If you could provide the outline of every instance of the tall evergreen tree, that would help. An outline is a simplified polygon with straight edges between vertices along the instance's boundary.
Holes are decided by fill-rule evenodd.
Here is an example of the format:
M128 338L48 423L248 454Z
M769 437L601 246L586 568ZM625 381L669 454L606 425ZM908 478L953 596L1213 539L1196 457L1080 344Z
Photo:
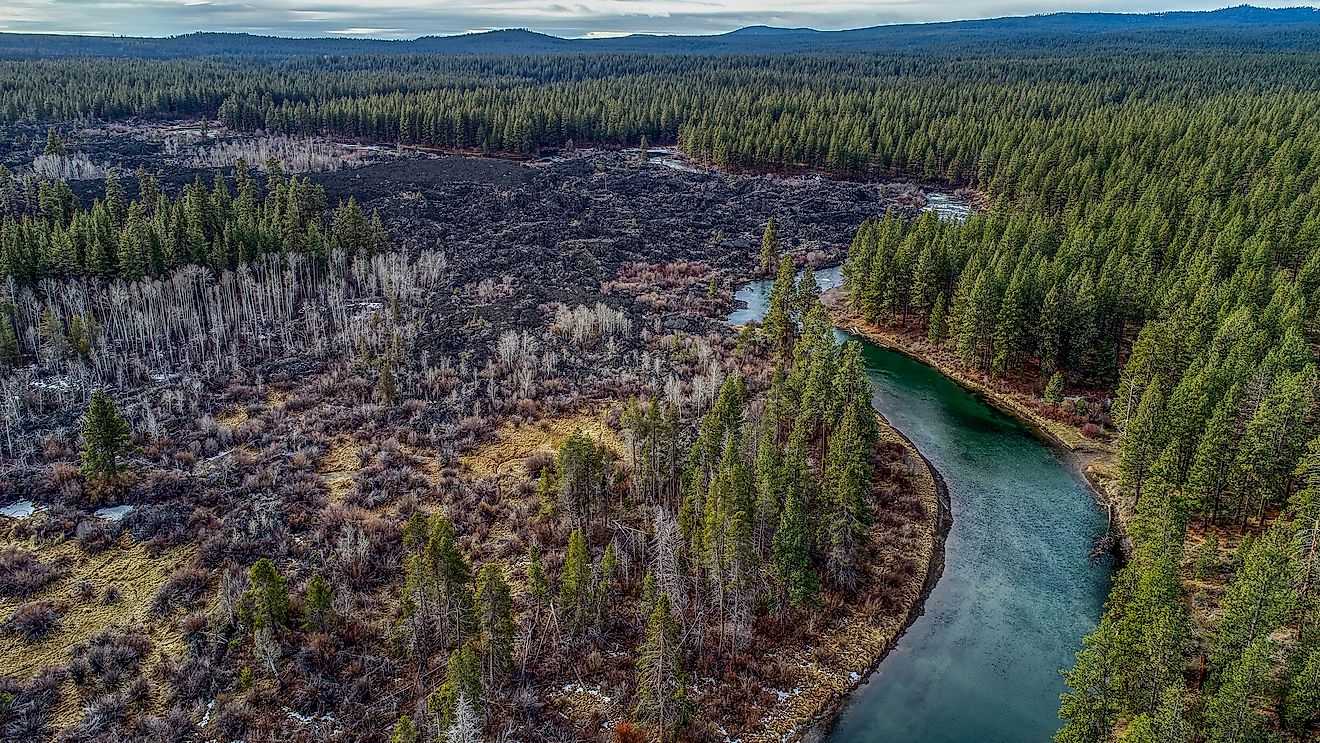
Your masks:
M678 640L678 628L672 614L669 595L661 592L649 619L645 641L638 651L635 687L635 713L638 720L649 729L655 739L664 743L674 740L689 719L691 702L688 697Z
M1272 644L1268 637L1258 636L1248 644L1241 655L1228 661L1224 668L1220 685L1205 701L1203 714L1207 743L1242 743L1258 740L1264 729L1266 719L1257 702L1268 682Z
M313 574L308 583L303 606L303 619L302 623L305 630L323 632L328 628L333 616L333 592L329 583L319 571Z
M779 255L778 234L777 228L774 218L770 216L765 226L761 240L760 263L760 272L767 275L775 265Z
M455 650L450 656L445 672L445 682L427 699L427 705L431 712L436 715L437 728L442 731L447 731L453 726L460 711L459 704L462 699L475 706L483 697L481 660L473 642L467 642Z
M787 599L788 605L799 606L809 604L815 600L819 591L819 581L811 562L810 541L806 517L803 506L796 494L795 489L791 488L787 492L773 543L773 554L777 580Z
M562 618L571 627L581 627L586 618L591 592L591 561L588 551L585 537L580 529L576 529L570 536L564 565L560 580L559 607L563 614Z
M869 451L855 407L846 407L837 430L830 436L828 456L824 473L824 512L822 516L822 541L825 546L829 576L838 584L852 589L860 578L859 552L865 540L866 529L874 518L867 500L871 481L871 469Z
M1120 441L1120 469L1123 485L1134 490L1139 500L1141 489L1165 444L1164 409L1164 399L1158 378L1147 385L1137 409L1129 421Z
M483 671L488 685L496 685L499 675L511 669L514 637L514 626L512 614L512 596L501 567L495 563L486 563L478 574L475 598L475 609L477 632L476 636L482 659Z
M121 471L121 459L131 451L131 429L128 423L118 411L108 393L102 388L93 393L83 424L82 472L87 476L112 480L118 477Z
M773 349L783 357L787 355L792 346L797 322L794 308L796 295L794 280L796 273L791 257L785 256L780 263L777 275L772 285L767 303L767 309L762 324L766 336L770 341Z

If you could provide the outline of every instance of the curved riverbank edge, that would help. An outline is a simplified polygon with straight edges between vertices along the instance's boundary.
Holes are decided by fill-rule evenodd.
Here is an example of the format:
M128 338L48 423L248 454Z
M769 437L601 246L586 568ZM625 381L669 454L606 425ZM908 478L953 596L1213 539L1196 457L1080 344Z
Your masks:
M971 393L988 405L1018 422L1040 440L1068 454L1068 459L1086 481L1099 507L1106 511L1111 527L1123 535L1123 549L1127 550L1126 526L1131 515L1130 508L1120 496L1118 485L1117 454L1112 445L1085 437L1073 426L1041 416L1016 397L971 376L966 371L935 358L903 336L867 321L850 307L842 288L833 288L823 294L822 301L836 327L933 368Z
M749 743L764 741L818 741L824 737L856 690L865 684L906 631L924 612L926 600L943 573L945 561L945 542L952 523L950 496L943 478L933 465L902 432L876 410L881 441L899 444L907 453L905 460L927 516L923 523L916 524L921 536L918 554L911 555L917 565L924 566L924 575L914 574L911 582L904 586L904 610L878 622L864 611L855 611L824 637L820 647L832 647L845 652L833 652L822 660L809 648L802 655L807 674L798 690L758 734L742 737Z

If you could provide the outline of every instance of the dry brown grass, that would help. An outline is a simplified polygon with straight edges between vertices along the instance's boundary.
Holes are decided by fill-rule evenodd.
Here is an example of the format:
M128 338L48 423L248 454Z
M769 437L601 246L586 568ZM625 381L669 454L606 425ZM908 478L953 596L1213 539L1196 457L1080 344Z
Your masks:
M249 414L246 406L238 405L229 411L217 415L216 419L219 424L229 429L233 430L238 428L249 420Z
M0 666L6 673L22 679L28 679L43 668L60 666L68 663L72 646L86 641L113 624L138 628L152 643L154 655L180 656L185 649L185 641L172 616L156 617L151 614L152 598L175 569L189 561L189 548L170 549L151 557L142 545L125 536L107 550L94 554L86 554L72 540L53 545L2 543L0 548L17 546L35 552L43 561L59 565L63 571L61 577L34 594L32 598L51 602L60 614L60 625L58 630L36 642L28 643L7 635L0 642ZM59 729L77 722L82 716L80 697L70 681L65 683L60 702L53 711L53 728ZM11 598L0 599L0 615L9 616L22 601ZM94 587L89 596L80 595L77 586L84 580ZM104 599L108 590L118 591L118 597L108 604Z
M481 444L473 451L460 459L459 473L465 478L474 480L486 477L517 477L522 473L526 460L538 452L554 453L574 431L578 429L621 456L625 448L617 434L604 422L599 414L591 411L581 411L570 415L521 424L504 424L496 432L495 440Z
M354 475L361 467L358 457L359 447L355 440L347 437L335 439L328 453L317 462L316 470L322 477L326 485L331 503L340 503L352 487Z

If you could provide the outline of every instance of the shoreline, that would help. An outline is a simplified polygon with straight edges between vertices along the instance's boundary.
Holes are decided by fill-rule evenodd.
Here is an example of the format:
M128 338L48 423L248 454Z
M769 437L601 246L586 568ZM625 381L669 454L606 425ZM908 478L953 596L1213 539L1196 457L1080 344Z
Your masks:
M963 369L953 368L916 347L899 334L885 330L863 319L847 305L842 288L832 288L821 297L835 327L931 367L966 390L991 407L1019 423L1035 437L1066 454L1069 462L1086 482L1098 506L1108 513L1111 528L1119 533L1127 550L1126 526L1131 514L1118 493L1117 452L1110 443L1085 438L1074 426L1042 417L1013 396L970 376Z
M749 743L776 740L788 743L819 743L827 738L845 707L873 674L909 628L925 611L926 600L944 573L946 542L953 521L949 491L941 474L912 441L876 409L883 440L899 443L908 451L914 481L924 481L927 487L917 486L932 518L926 521L931 536L923 558L927 570L919 591L894 626L888 627L875 652L868 653L861 670L849 669L845 663L820 671L833 676L813 689L807 688L792 701L799 702L817 692L805 715L793 715L791 706L779 720L767 720L767 725L756 734L742 737ZM1118 494L1117 455L1112 444L1083 437L1075 426L1043 417L1028 407L1026 403L930 356L901 336L869 323L847 307L841 286L826 291L821 297L834 327L931 367L997 411L1023 426L1031 435L1063 455L1088 486L1096 506L1108 514L1110 531L1118 534L1124 557L1131 552L1127 526L1130 515ZM837 636L878 628L858 619L844 622L833 634Z
M844 707L870 678L912 624L924 614L926 600L942 575L945 564L945 545L952 523L950 496L942 475L905 435L895 427L877 410L881 440L899 444L907 451L906 461L912 473L914 484L928 515L920 527L925 537L919 561L925 568L920 583L911 587L915 592L903 611L892 616L888 622L877 624L864 615L851 616L825 637L855 645L858 652L824 662L815 661L814 673L793 700L796 704L785 709L783 715L768 720L757 733L740 737L750 743L762 741L815 742L825 738Z
M946 544L953 522L950 496L942 475L909 438L890 422L880 411L876 409L876 415L881 425L882 437L892 436L907 449L914 463L924 470L925 478L918 472L914 472L914 479L929 479L935 490L935 516L933 525L932 542L927 559L926 573L918 599L908 607L900 627L887 643L884 649L846 689L831 695L824 703L815 718L805 725L797 739L803 743L817 743L828 737L844 708L854 697L857 691L864 686L917 619L924 615L927 600L943 574L945 566Z

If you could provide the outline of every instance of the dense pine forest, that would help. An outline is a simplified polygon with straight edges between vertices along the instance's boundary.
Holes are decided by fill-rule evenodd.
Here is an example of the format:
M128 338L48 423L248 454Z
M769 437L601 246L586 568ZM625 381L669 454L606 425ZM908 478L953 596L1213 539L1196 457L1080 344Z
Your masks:
M1098 624L1066 671L1058 742L1310 740L1320 728L1320 55L1305 32L1235 37L1148 33L1005 48L818 49L809 54L578 53L568 48L535 57L378 52L371 44L341 54L0 60L0 505L22 495L46 509L40 520L1 522L5 642L32 649L42 666L0 679L0 729L8 739L185 738L188 729L211 724L217 736L275 736L287 711L309 739L718 739L772 727L776 706L799 684L802 664L773 660L794 648L820 645L812 663L850 650L823 647L831 619L858 607L892 619L925 572L913 563L920 529L934 514L915 495L913 458L882 434L859 346L836 341L810 272L796 277L811 253L842 249L825 239L794 244L773 213L665 248L602 246L604 228L558 242L541 223L490 237L490 254L467 255L417 229L431 197L415 181L381 198L287 171L277 157L173 179L149 166L121 169L92 162L78 151L113 125L151 127L186 120L232 135L396 147L420 158L439 153L571 161L582 150L641 149L537 184L549 193L570 177L623 180L646 163L648 145L677 148L692 164L734 173L909 181L961 190L979 207L966 221L917 216L896 199L846 227L846 302L866 320L1039 401L1047 411L1097 440L1114 439L1123 563ZM130 622L99 630L53 655L41 642L84 621L73 607L124 605L79 567L97 556L135 549L157 576ZM731 304L730 282L757 270L776 277L766 318L736 334L717 322ZM464 183L460 209L502 202L510 214L531 199ZM134 503L133 515L116 527L90 518L100 506ZM519 300L532 284L552 285L555 299ZM567 197L555 204L568 222L587 205ZM546 277L531 281L508 265L545 266ZM614 223L646 221L645 202Z

